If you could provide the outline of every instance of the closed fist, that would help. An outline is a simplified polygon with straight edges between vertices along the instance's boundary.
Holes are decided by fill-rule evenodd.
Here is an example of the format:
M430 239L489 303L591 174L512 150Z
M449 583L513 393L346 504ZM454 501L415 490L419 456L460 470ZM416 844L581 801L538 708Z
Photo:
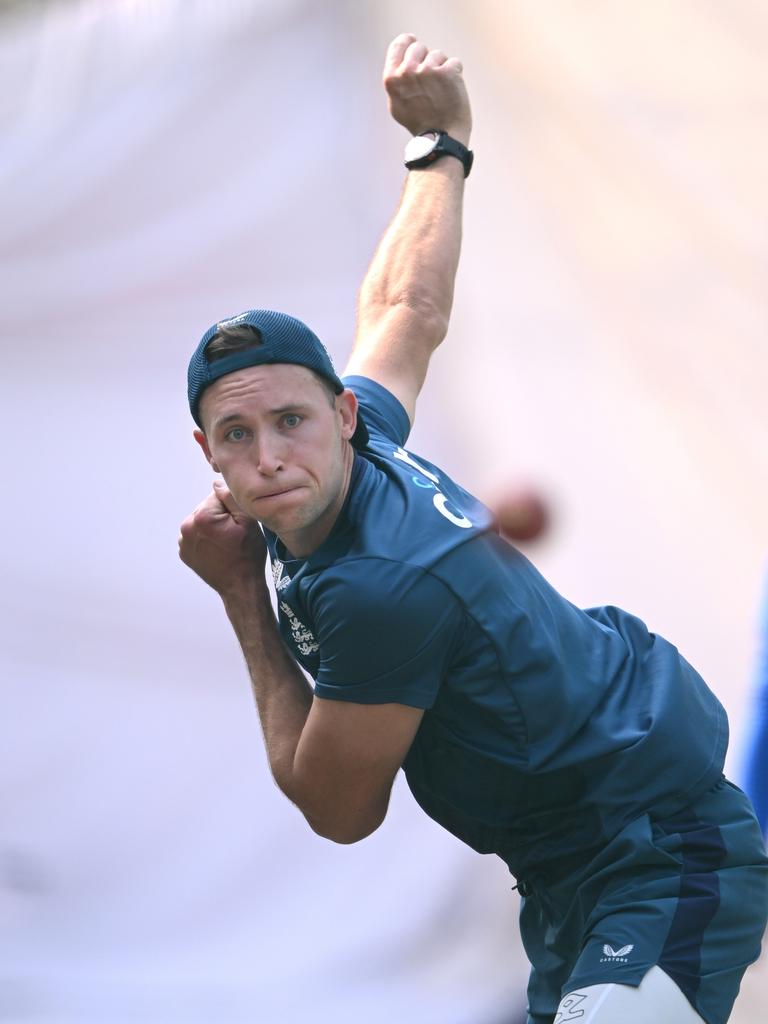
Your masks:
M412 34L401 34L392 41L387 52L383 75L384 86L388 95L390 114L414 135L432 129L442 130L468 146L472 124L470 104L463 78L463 66L457 58L447 56L442 50L430 50Z
M227 486L216 481L214 491L180 524L179 553L181 560L215 590L221 594L238 589L263 577L266 554L266 544L258 523L240 510Z

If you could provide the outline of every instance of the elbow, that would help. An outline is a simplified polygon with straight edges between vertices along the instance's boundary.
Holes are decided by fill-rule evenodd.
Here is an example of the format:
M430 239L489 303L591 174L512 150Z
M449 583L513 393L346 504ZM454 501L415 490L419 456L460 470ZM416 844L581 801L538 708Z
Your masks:
M446 335L448 329L449 317L447 310L449 306L448 296L435 296L433 289L426 288L422 291L417 286L403 291L391 298L390 305L395 312L403 318L411 318L417 321L422 328L436 334Z
M305 814L305 818L313 831L321 837L337 844L344 845L351 845L361 841L371 835L382 824L385 815L378 816L363 820L352 820L348 821L338 820L333 821L315 818Z
M436 301L431 297L410 291L404 291L361 307L359 321L364 329L374 328L378 331L385 331L393 336L417 338L433 352L446 337L449 326L449 305Z

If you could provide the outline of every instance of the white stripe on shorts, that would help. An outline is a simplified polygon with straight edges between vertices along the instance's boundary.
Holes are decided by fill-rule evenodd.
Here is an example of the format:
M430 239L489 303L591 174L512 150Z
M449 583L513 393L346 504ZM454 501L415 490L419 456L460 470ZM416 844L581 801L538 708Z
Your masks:
M567 994L561 999L553 1024L617 1024L619 1020L623 1024L703 1024L702 1018L696 1013L675 983L658 966L654 966L646 974L639 987L611 983L584 987Z

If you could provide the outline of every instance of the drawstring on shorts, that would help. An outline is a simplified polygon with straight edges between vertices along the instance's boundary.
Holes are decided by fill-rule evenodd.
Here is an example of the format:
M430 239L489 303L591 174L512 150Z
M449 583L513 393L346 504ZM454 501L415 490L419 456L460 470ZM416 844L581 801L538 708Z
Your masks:
M532 891L530 885L525 880L519 879L516 884L512 887L512 891L517 890L522 898L528 898L531 894Z

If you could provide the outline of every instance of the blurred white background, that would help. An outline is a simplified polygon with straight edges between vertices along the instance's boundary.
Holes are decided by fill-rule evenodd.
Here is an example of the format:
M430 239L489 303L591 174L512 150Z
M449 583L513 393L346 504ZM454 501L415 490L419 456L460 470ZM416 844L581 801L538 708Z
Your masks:
M420 814L401 783L384 827L360 845L338 848L314 836L270 781L245 670L219 603L176 559L177 524L209 489L210 475L193 441L185 394L186 359L208 324L253 305L283 309L308 321L342 367L352 339L356 288L400 192L405 132L388 119L379 74L387 42L405 29L463 59L474 108L476 165L468 183L465 244L452 329L433 365L411 444L482 496L526 479L552 497L556 528L530 555L557 587L577 604L623 604L679 646L724 701L732 722L731 775L739 782L768 535L768 298L767 10L761 2L506 0L61 0L0 5L0 329L7 466L2 516L2 676L0 866L0 1020L47 1022L276 1022L513 1024L528 973L516 934L516 898L503 863L476 856Z

